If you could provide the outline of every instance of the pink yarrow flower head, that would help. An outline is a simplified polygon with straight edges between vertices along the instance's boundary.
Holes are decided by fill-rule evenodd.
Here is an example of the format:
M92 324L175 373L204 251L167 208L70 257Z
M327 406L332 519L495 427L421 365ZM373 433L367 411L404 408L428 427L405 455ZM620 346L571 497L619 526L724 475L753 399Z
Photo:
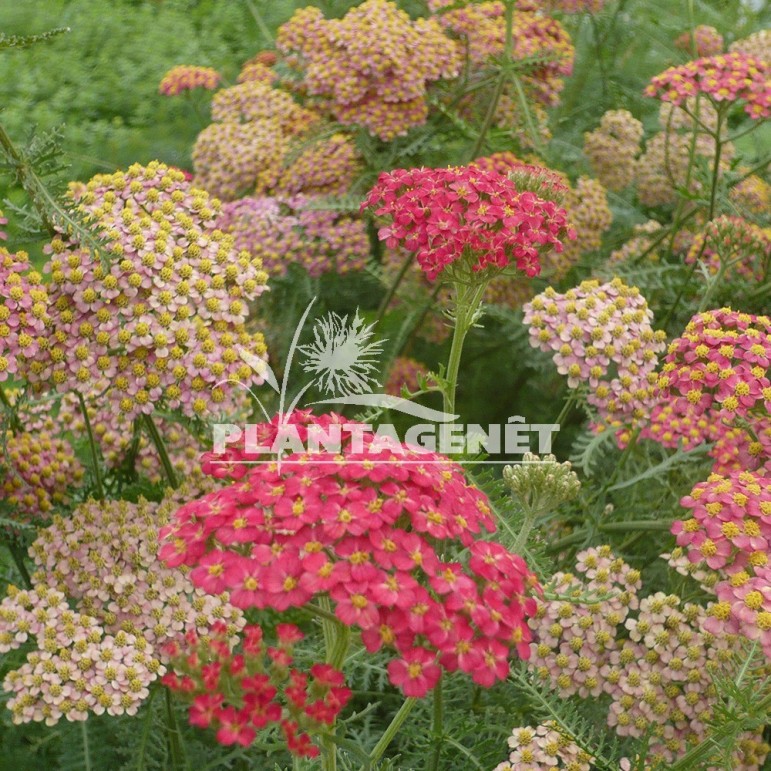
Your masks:
M724 49L724 41L723 37L716 28L708 25L698 25L692 29L684 32L674 41L677 48L700 57L710 57L721 53Z
M574 232L569 228L566 211L552 201L544 199L528 191L520 192L508 176L472 165L465 167L400 169L382 174L362 205L362 210L371 208L377 216L388 217L391 223L379 229L379 237L390 249L399 246L416 253L417 261L430 281L449 270L482 271L489 267L493 273L513 264L528 276L537 276L540 270L539 254L547 250L562 251L564 238L574 238Z
M103 390L112 408L129 420L163 406L191 417L202 414L212 406L234 408L242 393L228 381L250 384L262 383L262 377L240 358L239 348L262 360L267 357L263 335L245 328L250 303L264 291L267 278L260 261L244 251L236 252L233 239L215 226L220 202L186 182L183 173L153 161L147 166L133 165L125 172L96 176L76 198L75 204L104 242L103 249L90 249L61 235L53 239L48 250L52 255L45 269L51 273L51 324L47 327L44 350L30 371L30 379L39 389L52 382L59 391L77 390L84 395Z
M617 278L602 285L597 280L587 281L561 295L551 287L524 306L524 321L530 328L531 344L545 352L553 352L553 359L560 373L568 376L568 387L575 388L584 383L589 386L588 402L598 409L601 421L612 425L627 424L644 418L652 401L656 376L657 354L664 349L665 334L652 328L652 314L645 299L636 287L629 287Z
M221 80L221 75L214 69L209 67L186 65L175 66L165 74L159 85L159 93L168 96L175 95L198 88L202 88L210 91L216 89Z
M192 583L211 592L230 591L231 601L243 608L270 608L281 611L327 597L338 620L360 630L364 646L371 652L384 648L395 652L389 675L408 694L420 697L433 687L440 669L464 671L484 687L508 676L507 656L528 656L529 631L525 620L536 608L530 595L538 585L521 558L497 544L479 540L482 530L495 530L488 501L481 491L467 483L459 466L444 456L419 450L363 431L362 426L338 415L293 414L287 422L278 419L257 428L260 443L269 446L280 433L308 447L317 436L339 437L340 446L331 451L293 451L277 462L243 463L258 458L230 450L225 464L236 483L183 506L164 530L160 558L172 564L190 566ZM203 467L218 473L218 457L207 456Z
M279 727L291 753L301 757L315 758L321 753L310 737L324 735L350 699L353 692L345 687L344 674L328 664L314 663L307 672L294 667L293 648L304 636L294 625L280 624L276 629L277 642L275 647L268 647L262 628L256 625L245 626L239 638L234 639L221 622L207 636L188 635L182 645L171 644L165 653L171 656L173 670L163 678L163 683L189 704L189 721L194 727L214 729L218 744L250 746L261 730L275 726Z
M744 102L744 110L752 119L763 119L771 116L771 87L767 78L767 66L764 61L740 52L731 52L713 56L703 57L679 66L673 67L654 77L645 91L646 95L679 105L684 104L688 98L700 94L706 95L714 104Z

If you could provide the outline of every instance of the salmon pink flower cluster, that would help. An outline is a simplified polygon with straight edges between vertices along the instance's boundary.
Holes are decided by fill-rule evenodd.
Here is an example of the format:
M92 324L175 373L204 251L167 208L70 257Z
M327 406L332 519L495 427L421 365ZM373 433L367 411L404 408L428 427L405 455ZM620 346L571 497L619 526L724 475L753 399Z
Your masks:
M671 530L677 537L677 544L685 550L689 561L701 569L716 572L720 580L713 587L719 601L712 606L706 628L717 635L725 631L758 641L766 655L771 658L771 569L768 558L771 541L771 480L764 475L747 471L737 471L725 476L713 473L707 480L696 485L689 496L682 498L681 505L692 511L692 518L675 522Z
M658 381L658 388L662 401L667 401L677 414L683 415L693 411L698 415L707 414L709 422L747 417L754 408L771 412L771 383L766 375L771 361L771 321L768 317L736 312L728 308L698 313L690 321L682 335L670 344Z
M528 276L535 276L540 272L539 254L549 249L562 253L564 239L575 237L574 231L569 227L565 210L552 201L544 199L528 191L520 192L507 176L472 165L466 167L403 169L382 173L362 205L362 209L371 208L377 216L388 216L392 223L379 229L378 234L390 249L401 245L405 250L416 252L417 262L431 281L456 264L480 272L486 268L502 269L512 264Z
M155 162L145 167L136 164L126 171L94 178L77 200L78 209L105 241L104 250L89 249L58 236L51 243L52 256L46 268L52 274L49 313L52 321L39 357L29 364L30 380L41 389L52 381L59 391L77 390L86 396L108 383L105 400L128 419L151 413L159 405L178 410L191 417L205 412L212 401L222 408L241 396L225 382L230 378L254 385L262 381L238 356L238 346L260 358L267 357L263 336L245 327L249 304L263 292L267 278L258 259L234 250L234 239L214 226L220 203L201 190L189 186L182 173Z
M0 383L17 374L25 375L28 363L38 357L45 340L45 331L50 322L48 316L48 297L40 273L30 270L28 254L24 252L12 253L0 245Z
M165 541L159 553L169 566L188 565L192 582L209 593L230 592L230 601L240 608L269 608L280 611L303 606L318 597L329 597L335 616L346 626L358 627L366 650L394 649L397 655L388 665L389 679L408 696L422 697L436 685L442 670L465 672L485 688L508 676L510 655L528 656L529 631L525 620L536 608L528 594L538 585L522 559L497 543L479 540L482 530L495 530L488 501L481 491L465 482L461 468L446 457L379 440L377 435L361 435L361 426L335 414L315 418L303 412L291 428L305 442L309 436L340 431L341 451L295 452L277 461L245 465L246 456L233 451L225 458L207 457L203 466L237 478L236 483L183 506L161 534ZM276 420L259 428L259 442L274 442L287 425Z
M554 352L553 359L560 373L568 376L568 386L573 389L584 383L590 388L587 401L599 411L601 421L614 425L633 422L645 418L652 401L656 379L657 354L664 350L665 333L652 329L652 314L645 299L636 287L629 287L617 278L602 285L597 280L587 281L561 295L550 287L525 306L524 322L528 324L531 344L545 352Z
M277 639L275 647L266 645L262 628L257 625L248 625L241 631L237 652L225 623L217 622L208 636L200 637L193 632L186 635L184 641L167 644L164 652L171 658L173 670L164 676L163 683L189 702L189 721L194 727L215 729L219 744L248 746L255 740L258 731L278 724L290 752L299 757L315 758L321 753L311 740L312 735L323 735L350 699L352 691L344 686L344 675L329 664L314 663L307 673L292 666L294 645L303 639L303 633L292 624L278 624L275 631Z
M741 217L726 215L721 215L708 223L695 237L684 262L691 264L698 260L705 264L710 273L716 274L722 267L728 280L735 274L754 283L762 280L771 266L771 236L759 226Z
M339 19L326 20L319 8L309 7L298 10L290 20L279 29L277 43L279 50L294 62L303 75L303 84L309 95L320 98L337 121L343 125L361 125L373 135L387 142L426 122L427 113L426 90L430 82L457 76L460 69L460 57L456 42L447 37L434 19L412 19L393 2L386 0L366 0Z
M364 269L369 257L369 242L365 222L359 217L313 206L314 199L300 194L289 197L246 197L224 205L222 214L216 224L234 237L236 248L247 251L262 262L264 269L272 276L284 275L289 265L295 264L305 268L310 275L317 276L330 272L343 273Z
M556 724L551 722L535 727L515 727L507 742L511 751L508 759L495 767L494 771L534 771L542 769L558 769L562 771L590 771L592 758L589 754L579 748Z
M708 25L699 25L694 28L683 32L675 41L675 46L680 49L698 57L710 57L721 53L724 49L724 40L722 36L715 27Z
M93 616L71 610L63 593L42 585L37 585L29 590L20 590L12 586L0 605L0 652L35 647L27 651L25 662L5 676L2 688L12 696L7 704L16 724L34 721L54 725L63 717L70 721L85 721L90 714L134 715L149 694L149 685L166 671L150 644L141 635L134 636L122 631L110 635Z
M599 180L608 190L621 191L633 182L636 174L636 159L641 149L641 141L644 132L642 123L626 110L614 110L604 113L597 129L584 133L584 152Z
M217 88L221 80L221 75L214 69L210 67L185 65L175 66L165 74L159 85L159 93L166 96L177 95L198 88L212 91Z
M8 431L5 437L4 450L0 457L0 470L3 478L0 484L0 499L13 507L12 516L19 521L41 523L49 519L54 507L68 503L71 488L76 488L83 477L85 472L68 440L54 436L49 431L21 432L15 433Z
M683 105L688 99L702 93L718 104L743 101L745 111L752 119L763 119L771 116L771 86L768 82L765 61L737 51L713 56L703 57L679 66L669 68L653 78L645 93L676 105Z

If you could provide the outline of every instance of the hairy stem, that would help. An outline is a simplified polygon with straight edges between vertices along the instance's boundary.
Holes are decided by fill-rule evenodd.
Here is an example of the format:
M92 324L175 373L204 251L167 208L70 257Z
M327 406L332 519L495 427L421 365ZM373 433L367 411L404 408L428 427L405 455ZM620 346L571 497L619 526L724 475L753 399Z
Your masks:
M443 678L441 674L433 692L433 719L432 728L434 747L430 769L430 771L439 771L439 765L444 737L443 718L444 714L443 705L443 691L442 682Z

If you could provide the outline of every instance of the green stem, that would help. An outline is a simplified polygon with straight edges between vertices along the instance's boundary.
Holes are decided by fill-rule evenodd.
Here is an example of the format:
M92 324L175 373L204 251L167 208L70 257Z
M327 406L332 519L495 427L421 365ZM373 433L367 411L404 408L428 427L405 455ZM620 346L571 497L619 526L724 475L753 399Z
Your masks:
M87 434L89 443L93 470L96 496L99 501L104 500L104 492L102 482L97 446L84 398L80 392L76 391Z
M394 716L391 722L369 755L370 761L375 764L382 756L395 737L397 733L417 702L417 699L413 697L407 697L400 708Z
M443 691L442 682L443 678L441 674L440 677L434 689L433 696L433 723L432 730L434 742L434 750L430 767L431 771L439 771L439 765L441 754L444 735L443 724Z
M172 701L171 690L165 690L167 726L167 734L169 742L169 747L172 769L188 768L188 766L180 740L180 735L178 723L174 711Z
M379 325L383 318L397 290L410 267L413 263L415 258L413 253L410 253L403 262L395 278L389 287L378 308L376 317L375 324Z
M537 519L538 511L529 507L524 509L524 518L518 534L510 550L517 554L521 554L527 542L528 537Z
M157 450L168 481L170 486L175 489L179 488L179 482L169 456L164 442L155 424L151 415L145 414L144 417L145 426L151 439Z
M91 771L91 760L89 742L87 728L87 721L81 721L80 725L84 758L84 771Z
M0 400L8 415L11 428L14 433L20 433L23 431L23 427L20 421L17 413L14 407L10 403L4 390L2 384L0 384Z
M17 544L7 543L8 548L17 569L26 588L31 589L33 585L30 575L24 563L23 553Z
M249 9L260 32L271 47L275 44L275 39L258 8L254 4L253 0L246 0Z
M670 531L673 521L645 520L631 520L629 521L600 524L597 528L598 532L605 533L628 532L653 532ZM590 530L582 529L552 543L547 546L547 552L555 552L583 541L590 535Z
M153 717L152 702L158 689L152 688L150 691L149 697L145 705L147 711L142 730L142 734L138 752L137 760L136 771L144 771L145 767L145 757L149 736L153 721Z

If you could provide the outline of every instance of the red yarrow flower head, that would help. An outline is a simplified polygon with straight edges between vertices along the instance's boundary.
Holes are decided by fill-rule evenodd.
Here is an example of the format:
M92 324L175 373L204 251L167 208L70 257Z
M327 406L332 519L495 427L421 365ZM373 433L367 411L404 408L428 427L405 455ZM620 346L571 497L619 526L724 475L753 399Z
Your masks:
M483 530L495 531L489 502L480 490L466 482L461 468L447 457L394 442L382 448L376 435L357 430L362 426L335 414L316 417L307 412L296 412L283 424L280 416L254 430L264 446L291 425L306 447L309 434L340 432L339 449L288 453L279 464L265 458L253 465L242 462L256 459L231 447L228 458L245 473L233 472L233 484L184 505L164 533L160 557L191 567L191 581L230 593L230 601L243 608L287 610L323 600L341 623L360 630L366 650L391 649L401 664L393 666L394 683L422 695L435 684L434 670L460 668L471 675L475 666L486 667L485 686L506 676L500 657L529 654L527 619L537 610L530 594L538 587L522 558L479 537ZM279 647L266 650L275 668L291 667L291 645L300 640L296 628L278 625ZM248 519L255 532L251 544L231 539L229 529ZM425 672L409 678L404 667L425 663ZM244 593L244 575L248 575L262 589ZM409 658L415 650L426 651L432 662ZM217 456L207 455L205 468L218 469ZM328 673L319 671L316 686L329 679ZM325 708L318 706L319 714L326 719Z
M539 255L550 249L562 252L564 238L574 238L575 234L568 226L567 213L555 203L526 190L520 191L507 175L474 164L464 167L403 169L382 173L360 208L372 209L376 215L389 218L391 223L379 228L379 237L390 248L400 247L415 252L418 263L430 281L452 267L480 272L488 268L491 276L512 264L528 276L538 275L540 271Z

